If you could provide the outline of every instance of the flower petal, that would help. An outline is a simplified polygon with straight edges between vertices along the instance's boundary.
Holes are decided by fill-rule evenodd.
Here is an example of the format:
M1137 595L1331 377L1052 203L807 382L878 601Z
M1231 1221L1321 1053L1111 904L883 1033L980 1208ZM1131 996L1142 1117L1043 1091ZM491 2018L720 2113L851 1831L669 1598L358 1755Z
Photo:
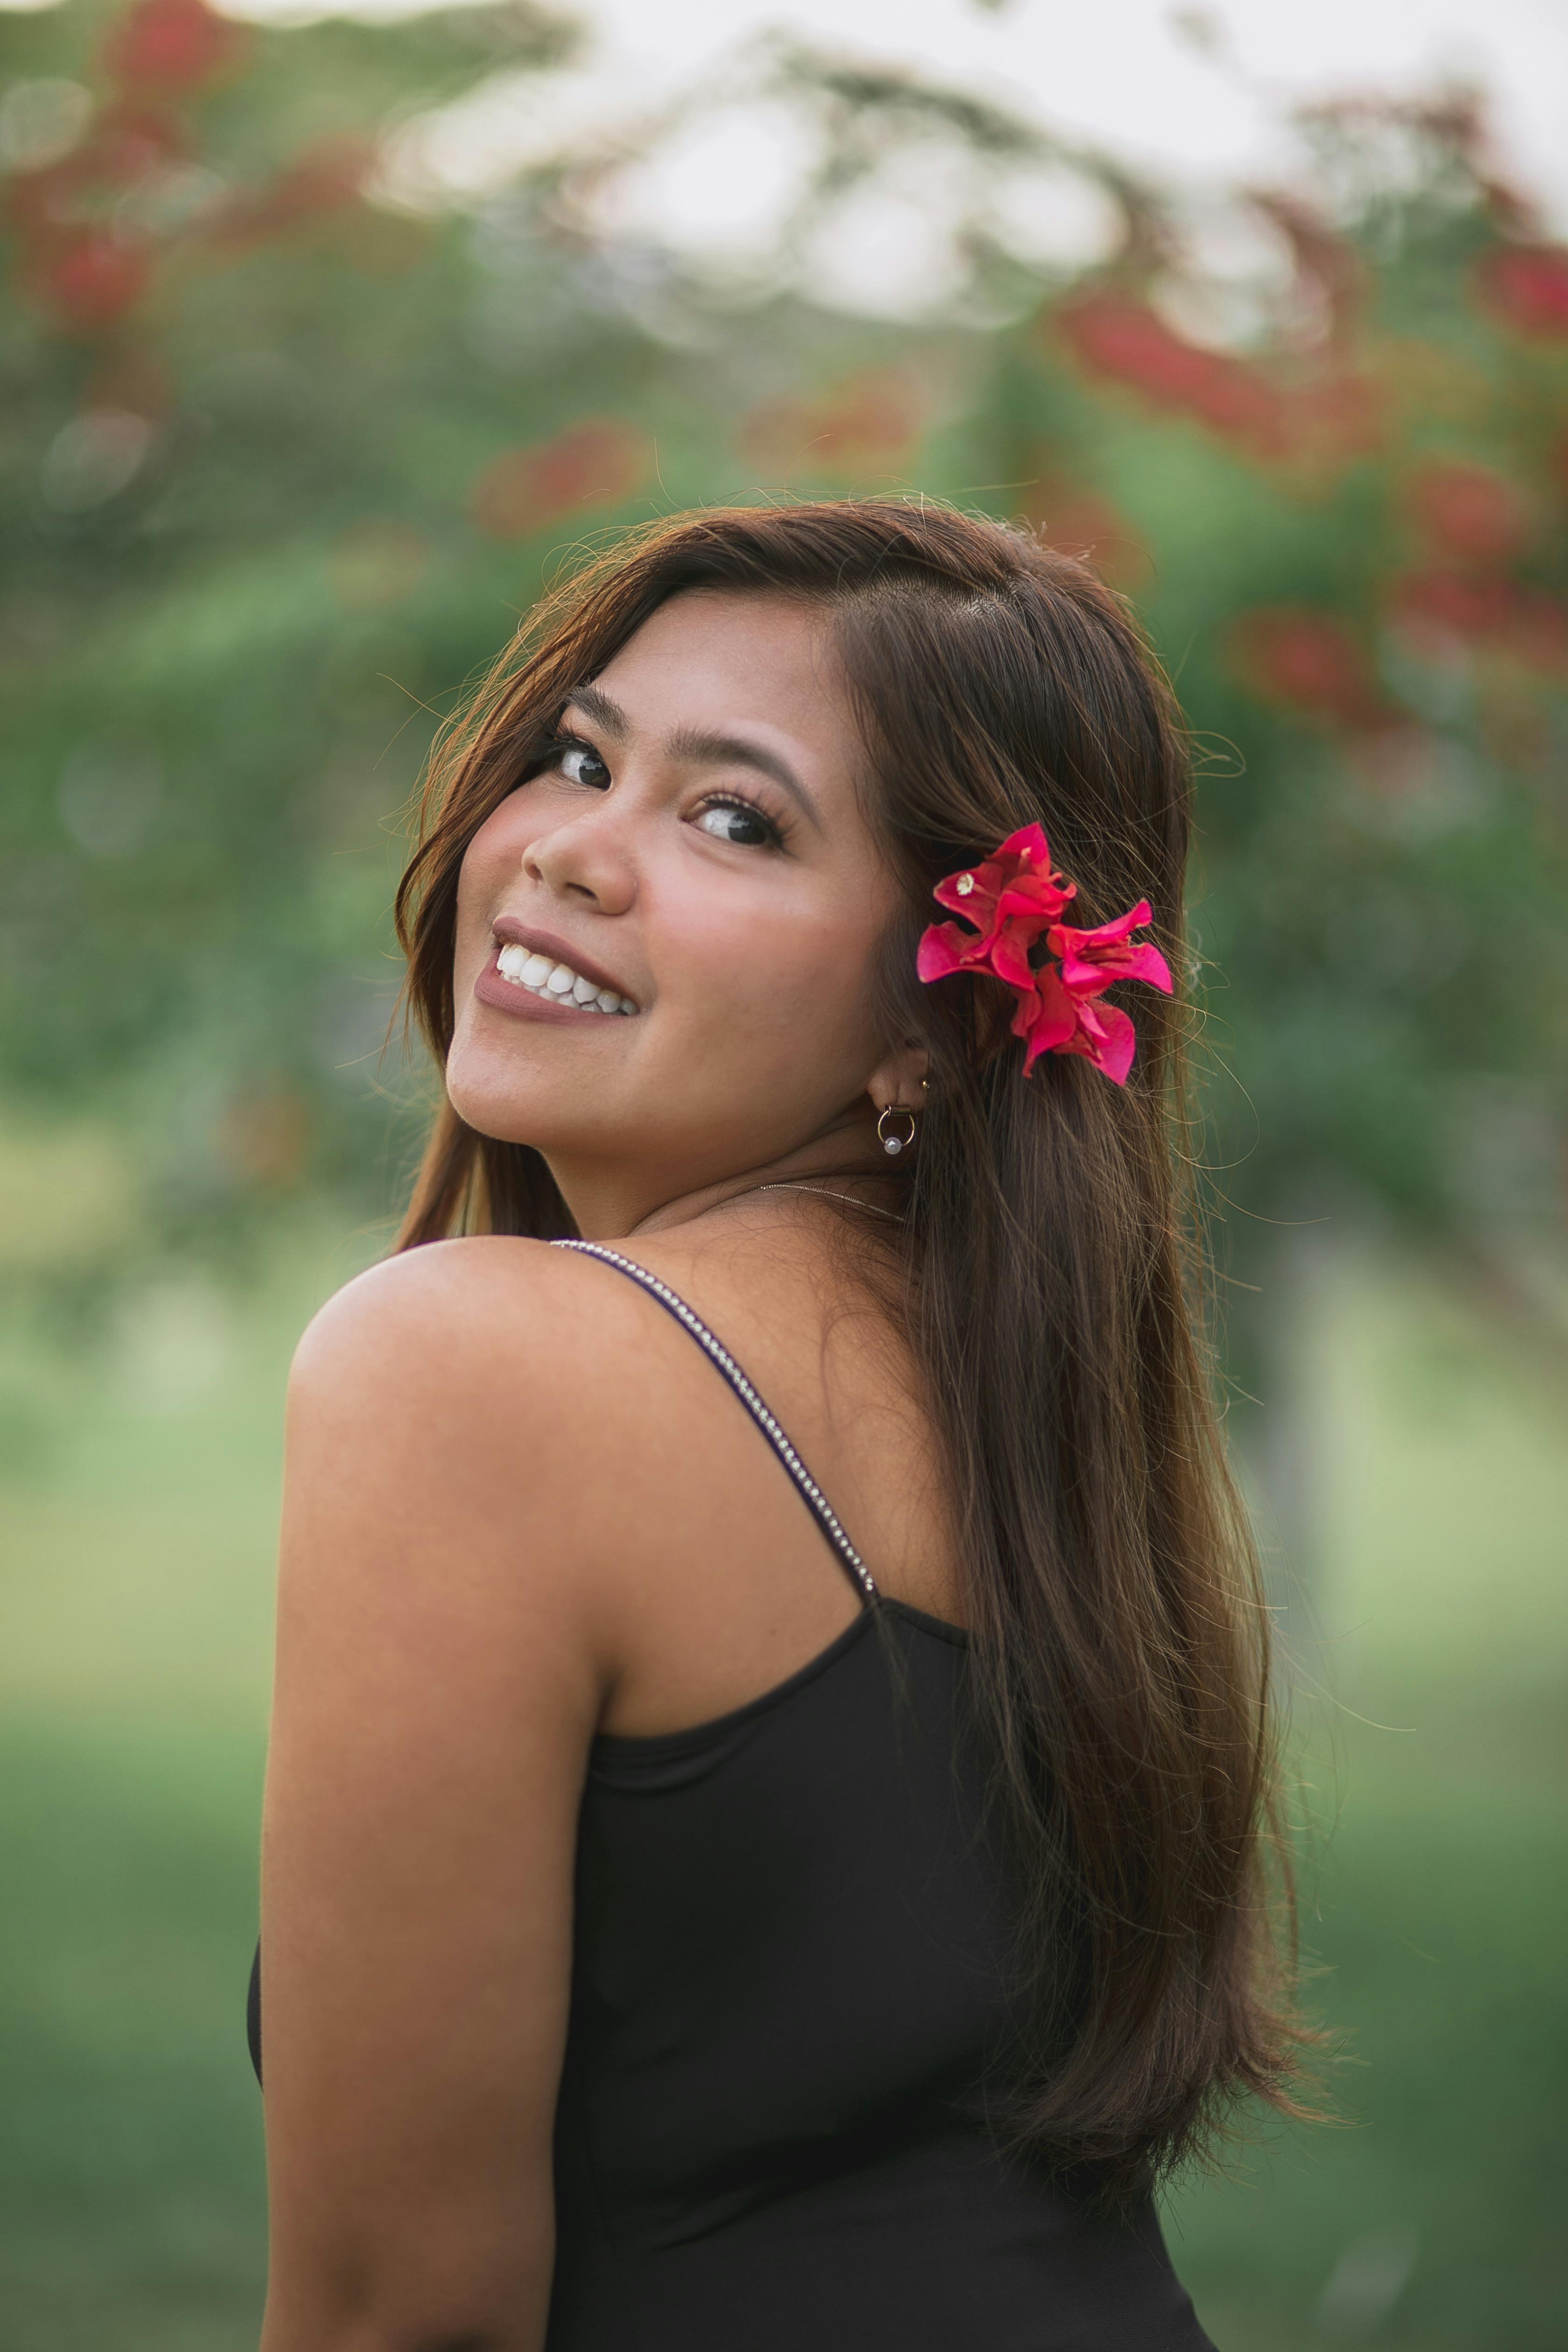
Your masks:
M1029 962L1030 953L1046 926L1043 919L1012 919L1001 922L992 940L987 966L999 979L1022 991L1034 992L1039 977Z
M1035 864L1048 875L1050 868L1050 850L1047 837L1038 823L1031 823L1005 838L992 856L998 861L1011 857L1026 864Z
M1057 1050L1080 1055L1116 1084L1124 1085L1133 1059L1136 1041L1134 1025L1129 1016L1114 1006L1080 1006L1081 1024L1074 1036Z
M962 930L956 924L947 923L930 926L921 936L917 951L917 971L921 982L931 982L963 970L973 968L976 956L984 951L984 942L977 934Z
M997 910L1002 917L1019 916L1044 922L1056 920L1076 896L1076 885L1047 872L1027 872L1001 890Z
M1126 1081L1135 1051L1136 1033L1128 1014L1100 1001L1121 980L1136 980L1170 994L1173 985L1165 957L1151 943L1131 944L1131 933L1153 919L1146 898L1103 925L1080 929L1058 920L1077 896L1077 884L1051 868L1049 843L1042 827L1034 823L1009 835L990 856L942 878L932 890L935 899L962 920L930 926L920 940L916 965L922 982L966 971L994 976L1017 994L1011 1030L1026 1043L1025 1075L1044 1051L1077 1054L1120 1085ZM1055 961L1037 967L1030 962L1043 935Z
M1047 934L1050 950L1060 958L1065 985L1081 996L1098 995L1118 980L1137 979L1169 994L1173 988L1168 964L1159 950L1147 943L1131 944L1129 932L1152 920L1146 899L1113 920L1088 930L1056 923Z
M1087 951L1103 945L1116 945L1125 940L1131 931L1152 922L1152 908L1147 899L1142 899L1122 915L1093 929L1071 930L1068 933L1075 947Z
M1055 967L1047 967L1037 974L1035 991L1021 999L1012 1025L1014 1034L1027 1041L1023 1075L1027 1076L1036 1059L1044 1052L1067 1050L1079 1024L1079 1009L1063 986Z
M932 895L939 904L984 928L994 914L1001 879L994 871L987 872L991 860L973 868L963 869L936 883Z
M1128 961L1124 977L1140 981L1167 994L1173 993L1173 982L1168 963L1162 952L1152 944L1142 943L1130 948L1127 952Z

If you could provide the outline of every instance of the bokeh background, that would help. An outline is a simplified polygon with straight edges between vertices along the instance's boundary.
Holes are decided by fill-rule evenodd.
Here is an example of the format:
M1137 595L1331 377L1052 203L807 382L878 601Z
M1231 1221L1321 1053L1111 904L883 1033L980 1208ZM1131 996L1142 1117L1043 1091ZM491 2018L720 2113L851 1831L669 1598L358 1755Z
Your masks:
M511 4L350 16L213 14L198 0L0 9L5 240L0 1046L0 2345L5 2352L233 2352L255 2342L265 2252L258 2116L239 2019L252 1934L282 1375L298 1329L327 1292L384 1247L431 1097L396 1041L389 902L430 734L546 580L605 530L699 501L893 489L1025 519L1135 599L1199 731L1202 832L1194 885L1208 1168L1234 1433L1269 1558L1296 1768L1310 1999L1336 2030L1332 2128L1261 2133L1226 2176L1173 2192L1172 2242L1221 2352L1292 2352L1350 2340L1447 2352L1542 2352L1568 2339L1563 2154L1568 1303L1563 1216L1568 980L1568 26L1545 0L1168 10L1150 0L587 5L580 19Z

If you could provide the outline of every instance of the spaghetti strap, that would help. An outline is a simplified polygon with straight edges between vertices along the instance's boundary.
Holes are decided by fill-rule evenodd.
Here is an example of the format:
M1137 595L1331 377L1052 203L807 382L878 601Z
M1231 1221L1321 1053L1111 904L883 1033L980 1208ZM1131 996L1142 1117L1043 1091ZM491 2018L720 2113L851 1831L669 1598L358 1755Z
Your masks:
M594 1256L633 1280L681 1325L710 1358L751 1414L790 1475L846 1571L868 1605L878 1600L878 1587L791 1442L747 1376L714 1334L682 1298L643 1265L601 1244L570 1237L551 1244Z

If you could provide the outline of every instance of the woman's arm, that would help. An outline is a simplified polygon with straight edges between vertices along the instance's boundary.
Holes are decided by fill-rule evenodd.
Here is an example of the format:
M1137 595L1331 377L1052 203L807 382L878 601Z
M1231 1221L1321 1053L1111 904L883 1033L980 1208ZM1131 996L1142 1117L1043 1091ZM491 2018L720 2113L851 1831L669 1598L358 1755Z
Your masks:
M561 1304L566 1267L537 1245L458 1243L396 1259L339 1295L305 1336L290 1385L276 1688L263 1841L263 2004L273 2268L261 2352L539 2352L552 2271L552 2125L567 2013L574 1833L585 1756L610 1677L584 1479L571 1476L589 1419Z

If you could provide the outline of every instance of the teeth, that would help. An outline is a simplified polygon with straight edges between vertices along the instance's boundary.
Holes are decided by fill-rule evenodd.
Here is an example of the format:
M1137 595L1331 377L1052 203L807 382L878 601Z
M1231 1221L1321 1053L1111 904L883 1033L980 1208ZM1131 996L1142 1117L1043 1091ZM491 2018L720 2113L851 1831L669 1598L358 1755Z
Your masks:
M530 992L560 1002L605 1013L635 1013L637 1008L633 1002L576 972L571 966L518 945L506 945L497 955L497 970L509 982L528 988Z

